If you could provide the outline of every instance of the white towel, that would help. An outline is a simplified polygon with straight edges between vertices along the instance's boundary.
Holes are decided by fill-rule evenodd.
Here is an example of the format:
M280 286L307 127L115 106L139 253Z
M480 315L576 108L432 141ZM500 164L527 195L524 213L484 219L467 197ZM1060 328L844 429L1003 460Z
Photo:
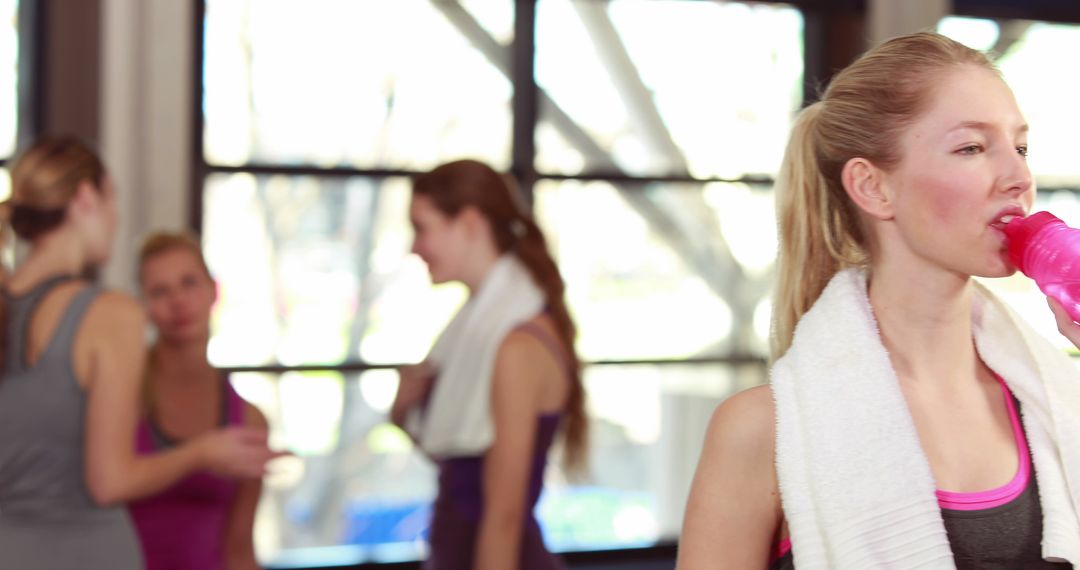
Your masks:
M853 269L839 272L798 324L790 351L775 363L771 375L777 418L776 465L784 513L790 529L795 565L799 570L894 568L955 569L935 492L936 486L896 376L880 337L869 301L865 274ZM1048 560L1080 562L1080 421L1080 374L1068 357L1040 337L990 292L977 284L973 308L973 333L980 358L1004 379L1021 404L1023 422L1037 475L1044 518L1042 554Z
M545 296L515 254L507 253L498 260L481 284L436 341L427 358L438 374L427 406L415 406L406 419L406 428L424 451L437 457L483 454L491 444L494 436L491 415L491 390L494 362L501 343L511 330L540 313L545 303Z

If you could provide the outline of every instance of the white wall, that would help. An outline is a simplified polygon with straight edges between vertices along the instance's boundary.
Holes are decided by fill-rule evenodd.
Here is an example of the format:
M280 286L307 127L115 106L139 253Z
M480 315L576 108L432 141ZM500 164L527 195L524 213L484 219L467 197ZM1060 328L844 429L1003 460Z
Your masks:
M188 195L191 187L191 134L193 29L192 1L166 0L102 0L103 17L101 127L102 153L118 188L118 204L121 221L113 255L104 273L105 284L134 292L135 256L142 238L150 231L158 229L183 229L187 222Z

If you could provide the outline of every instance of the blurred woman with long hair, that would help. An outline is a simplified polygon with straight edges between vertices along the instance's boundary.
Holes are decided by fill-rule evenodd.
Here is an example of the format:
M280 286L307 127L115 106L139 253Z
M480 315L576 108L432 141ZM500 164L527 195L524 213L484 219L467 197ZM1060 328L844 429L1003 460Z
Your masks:
M587 423L580 365L574 346L575 327L564 299L564 284L541 231L527 211L511 181L482 162L463 160L442 165L414 180L410 215L415 234L413 250L427 264L433 283L461 282L469 289L469 299L443 333L423 363L401 370L399 390L391 412L392 420L406 429L424 452L438 462L439 486L430 533L430 556L424 568L435 570L477 569L486 570L561 568L561 562L546 549L533 511L539 496L548 452L557 435L562 435L564 460L571 469L580 468L585 460Z

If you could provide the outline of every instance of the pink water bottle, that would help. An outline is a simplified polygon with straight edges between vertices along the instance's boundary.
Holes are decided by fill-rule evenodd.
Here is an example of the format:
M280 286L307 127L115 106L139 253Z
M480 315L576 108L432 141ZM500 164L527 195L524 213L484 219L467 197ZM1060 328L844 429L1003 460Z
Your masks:
M1024 217L1013 218L1004 228L1008 243L1008 255L1012 263L1023 273L1034 280L1042 292L1059 301L1073 320L1080 323L1080 230L1069 227L1061 220L1048 212L1043 211Z

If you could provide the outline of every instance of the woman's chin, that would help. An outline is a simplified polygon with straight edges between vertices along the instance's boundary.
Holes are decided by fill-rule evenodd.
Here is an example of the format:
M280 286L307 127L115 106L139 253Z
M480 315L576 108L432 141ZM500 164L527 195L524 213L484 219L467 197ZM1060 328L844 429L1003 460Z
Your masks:
M1011 262L1004 260L995 264L991 267L987 267L975 276L986 278L1002 278L1009 277L1019 272L1017 268Z
M171 331L166 334L162 334L161 339L167 343L174 346L185 346L200 343L205 344L209 341L208 334L197 331L190 331L179 330Z

